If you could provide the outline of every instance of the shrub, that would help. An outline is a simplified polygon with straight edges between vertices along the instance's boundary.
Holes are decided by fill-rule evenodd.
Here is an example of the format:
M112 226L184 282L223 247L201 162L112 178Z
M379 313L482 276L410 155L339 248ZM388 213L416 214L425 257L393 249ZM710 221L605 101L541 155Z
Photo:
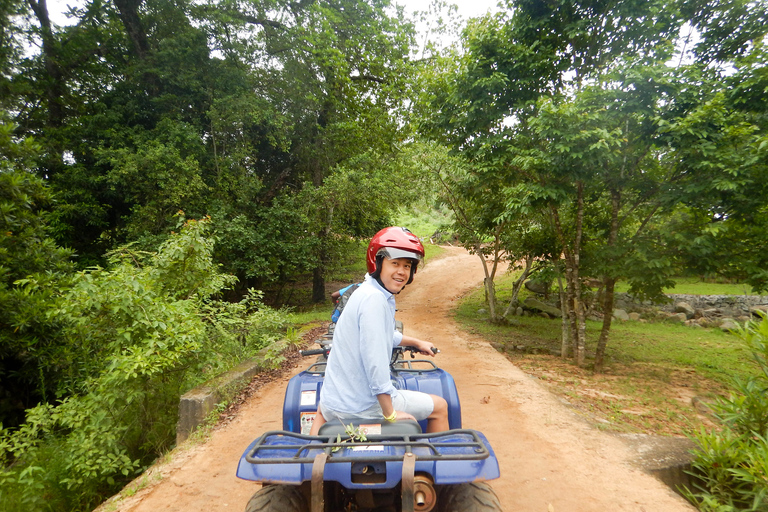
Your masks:
M757 511L768 511L768 317L759 322L751 322L740 334L752 353L759 371L754 377L734 382L734 393L727 399L721 399L715 407L716 416L722 421L723 427L719 432L699 432L693 437L699 446L694 453L693 467L702 484L697 486L697 492L688 491L689 498L699 506L700 510L710 512Z
M4 510L89 510L123 485L174 442L179 395L217 371L227 369L272 342L286 325L285 314L262 307L259 294L253 291L238 305L218 301L214 295L234 282L234 277L221 274L212 259L213 239L207 235L208 221L185 221L180 232L169 237L156 253L141 253L125 247L110 254L110 269L95 268L78 274L71 288L59 294L47 314L63 325L56 351L64 376L59 387L59 399L55 404L43 403L27 411L26 421L20 428L0 430L0 499ZM28 279L27 288L43 286L37 281Z

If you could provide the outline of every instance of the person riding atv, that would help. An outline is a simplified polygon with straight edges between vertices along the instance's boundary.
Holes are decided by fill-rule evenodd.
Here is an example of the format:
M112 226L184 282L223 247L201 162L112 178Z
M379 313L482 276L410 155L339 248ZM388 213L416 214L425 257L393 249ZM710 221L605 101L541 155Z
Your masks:
M400 227L388 227L378 232L370 241L366 257L368 273L364 281L349 298L344 308L344 315L339 316L333 334L333 350L329 353L320 405L311 433L315 435L326 421L334 419L343 422L352 418L383 419L389 422L427 419L427 432L448 430L447 403L442 397L421 392L395 389L390 379L389 364L393 347L399 346L413 346L422 354L434 356L434 345L430 342L404 335L395 329L395 296L408 284L412 283L419 264L424 256L424 248L420 240L407 229Z

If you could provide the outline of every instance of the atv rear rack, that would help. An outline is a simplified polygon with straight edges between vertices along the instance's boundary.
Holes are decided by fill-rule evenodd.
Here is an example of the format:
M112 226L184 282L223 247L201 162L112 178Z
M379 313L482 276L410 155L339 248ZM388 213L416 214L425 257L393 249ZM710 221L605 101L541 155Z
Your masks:
M310 436L287 431L269 431L260 436L245 454L245 460L251 464L292 465L311 464L311 487L310 512L323 512L325 508L324 484L327 464L349 463L371 465L399 462L401 503L401 512L415 512L414 499L416 464L432 461L438 464L447 462L478 461L491 458L491 451L476 430L464 429L455 429L436 433L406 433L372 434L366 436L366 441L339 440L339 435ZM494 470L493 478L498 477L498 466L492 457ZM471 462L473 466L483 463Z
M481 460L490 457L489 451L474 429L455 429L443 432L420 434L408 434L368 435L365 442L345 440L338 441L336 436L313 436L284 431L269 431L260 436L246 455L247 462L254 464L292 464L313 463L318 453L326 453L328 463L357 462L361 460L361 455L352 455L356 450L365 451L365 460L372 462L402 461L405 454L414 453L419 461L436 461ZM376 446L387 447L392 453L375 455L366 450Z

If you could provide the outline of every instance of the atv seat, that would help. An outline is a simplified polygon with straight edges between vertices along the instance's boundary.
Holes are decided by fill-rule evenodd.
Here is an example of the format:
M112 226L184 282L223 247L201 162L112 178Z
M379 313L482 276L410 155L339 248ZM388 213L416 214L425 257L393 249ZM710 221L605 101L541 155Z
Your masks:
M380 426L380 434L386 436L395 436L419 434L423 432L418 422L411 420L404 420L393 422L359 419L351 421L353 428L370 425L375 426L369 430L369 435L379 435L378 428ZM346 436L345 425L338 420L332 420L322 425L319 430L319 435L324 436L335 436L337 435ZM371 432L372 429L375 433Z

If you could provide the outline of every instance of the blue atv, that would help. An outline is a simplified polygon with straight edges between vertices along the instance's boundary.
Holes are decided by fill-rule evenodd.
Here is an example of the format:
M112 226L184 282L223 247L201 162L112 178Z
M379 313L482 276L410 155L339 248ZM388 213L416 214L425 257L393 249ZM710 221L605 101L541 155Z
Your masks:
M415 359L414 349L402 346L394 350L390 366L392 380L396 388L421 391L442 396L448 402L450 431L426 434L426 421L375 422L364 420L346 425L336 422L325 423L317 436L308 435L317 410L325 369L325 362L331 347L330 340L319 340L323 349L301 351L303 355L319 355L314 364L291 379L286 390L283 411L283 430L265 432L246 449L239 462L236 476L264 484L247 503L246 512L469 512L501 512L501 506L493 490L484 481L499 478L499 465L488 440L478 431L462 428L459 398L453 377L429 360ZM404 355L410 351L410 359Z

